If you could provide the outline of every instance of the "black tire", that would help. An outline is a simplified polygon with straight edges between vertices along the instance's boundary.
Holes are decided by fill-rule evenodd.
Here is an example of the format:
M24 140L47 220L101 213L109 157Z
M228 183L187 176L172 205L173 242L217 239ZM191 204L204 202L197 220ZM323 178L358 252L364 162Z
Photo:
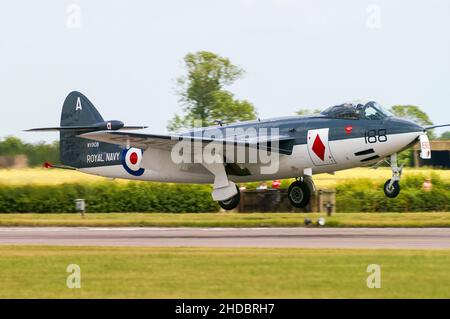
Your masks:
M291 184L288 190L288 197L291 204L293 206L297 208L304 208L309 204L311 196L311 191L307 184L308 183L297 181Z
M218 201L219 206L223 209L226 210L232 210L236 208L239 204L240 200L240 191L238 187L236 185L237 190L237 194L231 198L227 200L223 201Z
M385 183L384 188L384 192L387 197L392 198L396 198L400 193L400 189L401 191L400 185L398 181L395 181L392 186L392 188L389 188L389 185L391 181L391 179L390 179Z

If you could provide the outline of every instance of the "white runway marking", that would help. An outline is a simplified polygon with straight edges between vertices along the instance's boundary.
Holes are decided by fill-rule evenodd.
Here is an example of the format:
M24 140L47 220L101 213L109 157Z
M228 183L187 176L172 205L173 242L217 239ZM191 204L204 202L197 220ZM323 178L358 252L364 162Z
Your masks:
M393 228L253 228L41 228L0 228L0 245L28 244L74 246L136 246L159 247L275 247L308 248L398 248L421 249L450 249L450 228L418 229Z

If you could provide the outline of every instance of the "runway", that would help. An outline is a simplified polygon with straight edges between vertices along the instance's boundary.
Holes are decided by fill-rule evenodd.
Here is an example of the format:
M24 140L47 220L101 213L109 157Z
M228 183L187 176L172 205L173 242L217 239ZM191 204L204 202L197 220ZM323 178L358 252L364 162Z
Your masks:
M420 249L450 249L450 229L440 228L429 229L367 228L227 228L0 228L0 245L23 245L27 244L44 245L79 246L134 246L157 247L275 247L298 248L397 248Z

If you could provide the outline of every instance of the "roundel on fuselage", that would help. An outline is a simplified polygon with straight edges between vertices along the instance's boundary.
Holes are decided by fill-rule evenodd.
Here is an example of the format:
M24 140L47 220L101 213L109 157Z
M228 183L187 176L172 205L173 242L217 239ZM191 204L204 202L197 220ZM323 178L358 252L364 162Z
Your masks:
M122 152L121 157L121 161L124 168L129 174L136 176L142 176L145 171L146 170L140 167L140 163L142 159L142 150L140 149L135 148L131 148L129 149L124 149Z

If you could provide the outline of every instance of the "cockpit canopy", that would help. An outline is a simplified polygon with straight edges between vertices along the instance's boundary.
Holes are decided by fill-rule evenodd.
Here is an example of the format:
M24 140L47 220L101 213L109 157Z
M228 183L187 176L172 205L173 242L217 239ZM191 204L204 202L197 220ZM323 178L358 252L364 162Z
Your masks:
M388 117L390 117L394 115L386 110L379 104L376 102L371 101L369 102L350 102L330 107L323 111L321 115L331 118L342 119L349 119L356 120L360 119L373 120L382 120Z

